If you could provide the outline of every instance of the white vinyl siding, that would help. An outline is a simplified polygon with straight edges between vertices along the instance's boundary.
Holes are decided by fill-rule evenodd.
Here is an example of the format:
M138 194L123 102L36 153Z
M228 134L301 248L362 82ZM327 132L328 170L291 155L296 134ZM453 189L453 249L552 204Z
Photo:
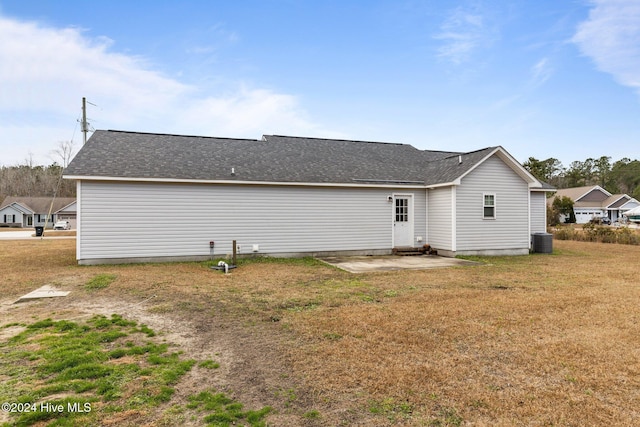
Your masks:
M403 193L408 193L412 194L413 212L413 246L421 246L426 243L427 230L426 225L427 221L426 217L427 211L427 205L426 194L424 190L416 190L411 192L403 191ZM422 237L422 241L418 242L417 239L418 236Z
M546 193L537 191L533 191L535 192L531 192L531 197L530 201L531 205L531 233L541 233L546 232Z
M624 212L625 211L630 210L636 207L640 206L640 205L634 198L618 208Z
M209 241L215 241L214 255L223 256L232 252L232 241L236 240L241 249L240 254L252 253L253 245L259 245L259 254L293 254L356 250L391 250L392 244L393 204L387 200L394 190L412 194L416 208L415 233L425 233L424 190L408 191L392 189L378 189L249 185L217 185L83 181L79 185L78 197L79 227L77 256L79 260L209 256Z
M433 248L450 251L454 249L452 238L453 231L452 228L452 187L442 187L428 190L428 224L429 228L428 233L428 242Z
M530 241L529 226L529 191L527 183L498 157L493 155L462 179L461 185L457 187L456 196L456 229L457 237L456 248L457 252L525 249L528 250ZM483 211L483 198L484 194L494 194L497 209L495 219L490 221L484 220Z
M7 224L16 224L21 223L23 219L23 215L21 212L10 205L9 205L0 211L0 221Z

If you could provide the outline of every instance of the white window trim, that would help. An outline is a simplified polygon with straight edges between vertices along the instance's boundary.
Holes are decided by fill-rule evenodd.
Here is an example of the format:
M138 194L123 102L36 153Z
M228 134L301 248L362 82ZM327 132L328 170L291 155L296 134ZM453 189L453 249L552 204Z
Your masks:
M497 198L496 193L483 193L482 198L482 216L483 220L495 220L497 217ZM490 206L485 205L485 197L487 196L492 196L493 198L493 215L494 216L490 217L485 216L485 208Z

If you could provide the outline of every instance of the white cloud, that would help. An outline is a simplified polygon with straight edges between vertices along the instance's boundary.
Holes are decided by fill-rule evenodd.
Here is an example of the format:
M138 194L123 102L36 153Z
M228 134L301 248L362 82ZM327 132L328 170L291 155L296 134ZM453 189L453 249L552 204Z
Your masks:
M140 107L165 103L173 97L186 91L188 87L149 70L141 59L108 51L113 42L105 38L93 40L83 37L83 31L75 28L59 29L42 27L35 23L26 23L0 17L0 75L0 80L5 85L0 102L0 110L23 111L45 111L66 112L68 108L75 111L80 99L79 94L83 93L99 99L126 99L127 104Z
M577 45L582 53L592 59L599 70L611 74L620 85L632 87L640 94L640 3L636 0L594 0L587 20L581 23L571 41Z
M0 145L0 164L13 164L23 161L31 151L37 162L48 163L48 154L58 141L70 139L73 134L83 96L98 106L89 108L88 116L94 120L93 127L153 132L166 132L226 136L257 137L276 128L282 133L319 134L326 133L307 118L296 97L273 90L251 87L241 82L233 82L215 92L170 78L157 71L143 58L113 52L114 42L106 38L89 38L82 29L46 27L37 23L14 20L0 15ZM76 132L76 137L79 141L82 137Z
M546 82L551 76L553 72L549 59L545 57L538 61L531 69L531 73L530 86L534 88L540 86Z
M224 96L211 96L184 103L185 108L173 117L173 125L181 132L193 132L193 128L200 134L206 135L223 136L258 137L263 134L274 133L317 135L326 133L307 119L295 96L279 93L266 89L260 89L250 88L245 85L240 86Z
M493 38L492 32L487 26L484 18L482 14L470 11L461 7L454 9L441 26L439 33L434 36L435 39L444 41L438 50L438 56L452 62L457 65L467 61L470 59L475 50L490 43Z

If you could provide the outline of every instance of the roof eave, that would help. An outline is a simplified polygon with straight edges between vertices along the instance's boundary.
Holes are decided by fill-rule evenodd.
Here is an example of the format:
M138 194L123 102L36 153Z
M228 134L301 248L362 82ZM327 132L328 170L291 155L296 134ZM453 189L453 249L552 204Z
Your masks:
M138 182L171 183L196 184L242 185L286 186L319 187L344 187L367 188L399 188L422 189L428 187L424 184L413 184L391 183L387 184L379 183L350 183L316 182L297 182L275 181L255 181L233 180L214 180L192 179L160 178L130 177L87 176L77 175L64 175L62 178L83 181Z
M535 192L547 192L551 193L559 191L558 190L554 188L535 187L531 187L530 185L530 191Z
M434 184L431 184L424 186L428 189L433 189L437 188L454 186L458 186L462 183L460 179L456 179L456 180L450 182L446 182Z

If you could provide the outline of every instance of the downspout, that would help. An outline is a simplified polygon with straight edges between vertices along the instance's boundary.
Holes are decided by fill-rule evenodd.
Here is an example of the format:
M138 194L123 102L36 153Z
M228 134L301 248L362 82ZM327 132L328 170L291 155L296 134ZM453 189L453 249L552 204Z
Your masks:
M547 217L547 192L544 192L544 229L546 233L548 228Z
M430 243L429 234L429 188L425 189L425 238L422 244L426 244Z
M451 239L452 237L451 246L454 257L457 249L457 212L456 187L454 184L451 188L451 203L452 215L451 234L452 232Z
M76 185L76 243L76 260L79 261L82 259L82 213L81 215L82 207L82 184L81 180L77 180Z
M531 189L527 185L528 195L528 239L529 243L528 248L530 252L532 249L532 237L531 220L532 222L531 213L531 203L532 193ZM546 214L545 216L545 222L546 220ZM545 232L546 230L546 225L545 227Z

